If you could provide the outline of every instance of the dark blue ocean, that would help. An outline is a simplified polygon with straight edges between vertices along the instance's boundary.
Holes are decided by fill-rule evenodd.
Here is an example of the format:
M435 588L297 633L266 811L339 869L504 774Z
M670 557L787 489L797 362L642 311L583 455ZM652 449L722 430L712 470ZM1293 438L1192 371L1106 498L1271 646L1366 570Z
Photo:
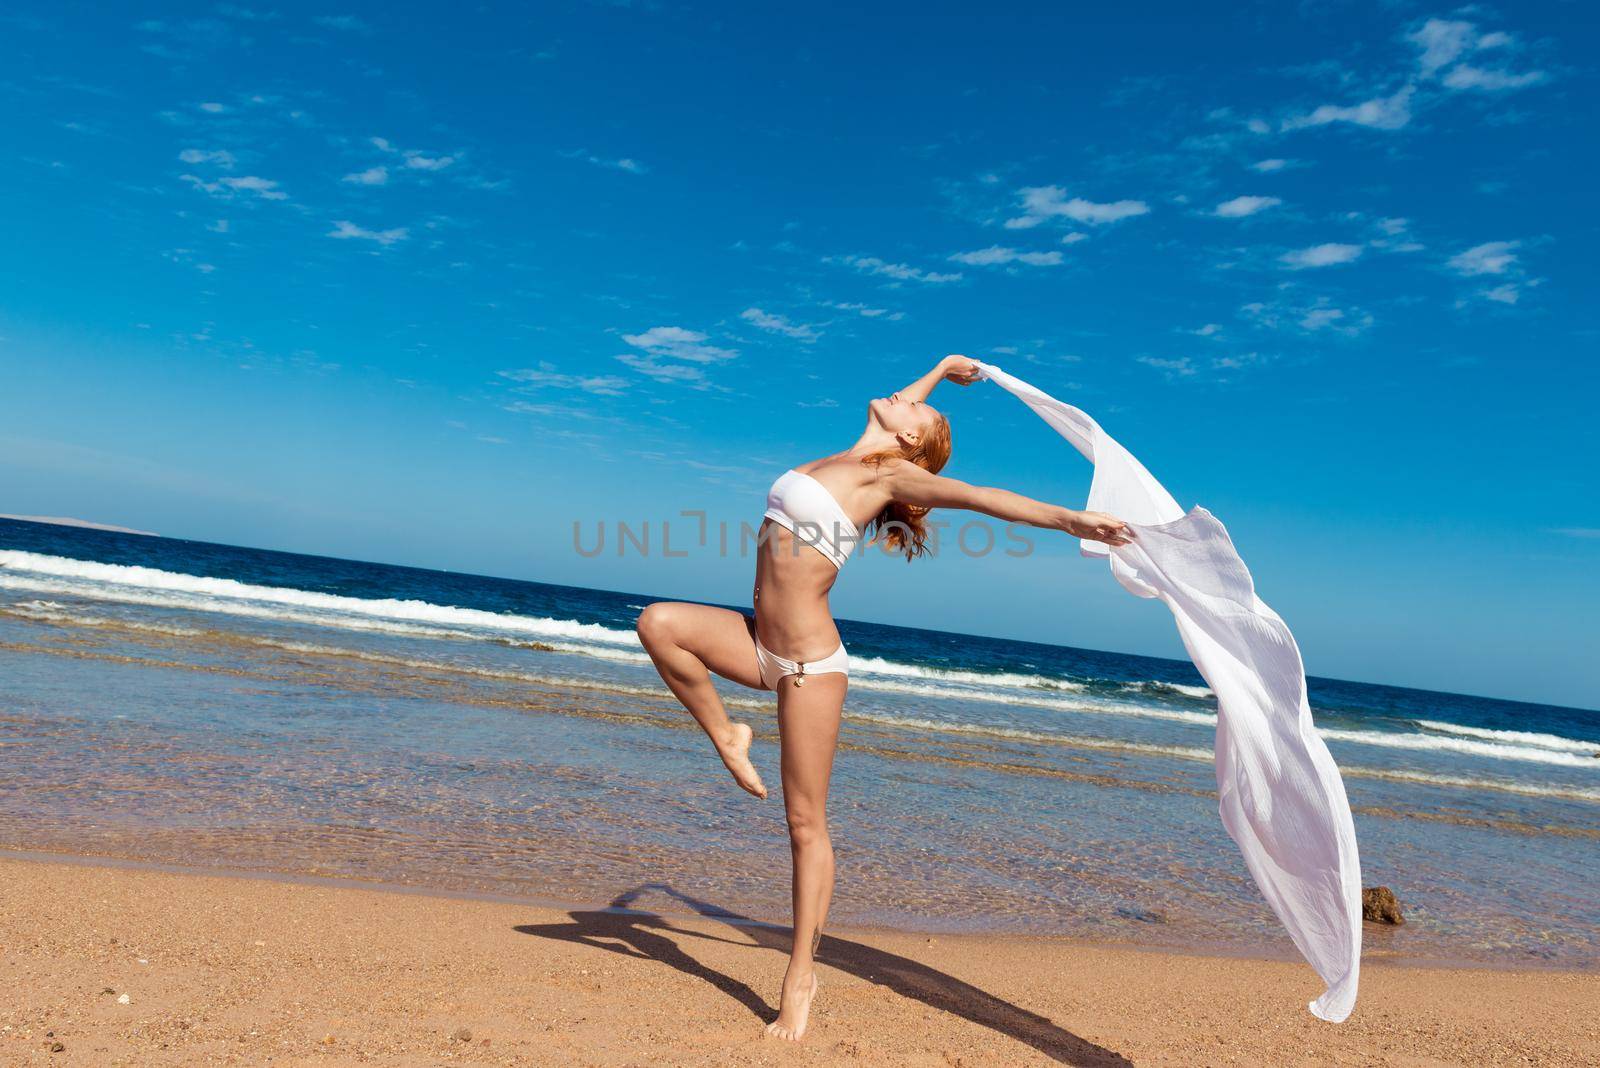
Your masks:
M650 597L0 519L0 825L6 849L67 852L199 867L327 875L550 900L604 902L625 888L656 882L742 912L783 920L788 890L781 804L742 795L657 678L631 629ZM1215 701L1189 663L843 620L853 671L830 807L841 870L834 918L931 930L1014 930L1259 952L1289 951L1218 820L1210 757ZM1408 908L1405 928L1368 930L1368 956L1593 965L1600 955L1600 712L1313 678L1309 689L1316 722L1343 771L1356 820L1366 885L1391 885ZM756 727L758 767L777 784L772 696L725 686L731 713Z

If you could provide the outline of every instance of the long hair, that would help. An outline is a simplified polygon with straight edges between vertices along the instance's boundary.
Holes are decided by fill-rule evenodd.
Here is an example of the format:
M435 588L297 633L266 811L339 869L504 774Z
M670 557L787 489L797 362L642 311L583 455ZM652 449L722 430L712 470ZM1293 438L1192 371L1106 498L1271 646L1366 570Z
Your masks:
M926 551L926 535L925 518L931 509L891 500L867 525L869 544L881 540L893 550L903 552L908 562ZM942 415L914 447L901 446L864 457L860 462L876 467L890 459L900 459L917 465L936 475L946 464L952 452L952 434L948 418Z

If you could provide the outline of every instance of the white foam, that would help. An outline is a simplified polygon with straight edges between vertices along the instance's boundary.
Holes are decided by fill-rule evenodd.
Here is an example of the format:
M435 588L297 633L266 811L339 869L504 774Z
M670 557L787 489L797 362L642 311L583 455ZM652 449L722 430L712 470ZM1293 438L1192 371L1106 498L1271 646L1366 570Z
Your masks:
M1429 720L1418 720L1418 725L1432 731L1507 744L1593 756L1600 753L1600 741L1588 741L1543 733L1486 729Z
M1425 734L1341 729L1337 728L1320 728L1319 732L1325 740L1335 740L1395 749L1460 753L1494 759L1519 761L1585 769L1600 772L1600 761L1589 755L1464 738Z
M994 686L1080 692L1087 688L1083 684L1075 681L1040 675L1027 675L1004 672L980 672L909 664L867 656L852 656L850 663L852 677L861 674L919 678L959 684L988 687Z
M74 592L86 596L148 604L151 592L184 595L184 603L173 606L210 611L225 611L229 604L277 605L314 613L315 618L357 617L490 630L611 644L638 645L635 633L575 621L497 613L412 600L358 598L283 587L264 586L143 567L78 560L15 550L0 550L0 574L9 588L44 588L46 592ZM28 583L52 582L47 588Z

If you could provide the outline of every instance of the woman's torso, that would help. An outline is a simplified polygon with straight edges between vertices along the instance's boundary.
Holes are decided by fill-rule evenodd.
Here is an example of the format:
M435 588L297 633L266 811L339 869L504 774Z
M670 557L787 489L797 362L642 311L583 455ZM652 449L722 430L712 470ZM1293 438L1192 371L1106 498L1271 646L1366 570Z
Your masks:
M840 644L827 597L841 570L824 553L769 517L760 526L753 600L758 635L763 645L777 655L800 659L823 658ZM829 542L839 533L838 549L846 553L856 548L852 533L859 537L882 504L874 502L872 470L844 454L799 466L792 470L816 482L836 503L854 529L836 532L826 523L821 538Z

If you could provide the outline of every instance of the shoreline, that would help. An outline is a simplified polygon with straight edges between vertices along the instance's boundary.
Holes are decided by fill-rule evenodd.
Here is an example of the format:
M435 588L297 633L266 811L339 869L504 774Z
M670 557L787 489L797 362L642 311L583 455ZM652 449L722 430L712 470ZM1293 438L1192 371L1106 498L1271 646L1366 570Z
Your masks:
M0 866L13 862L271 883L335 890L350 890L443 900L532 907L545 910L606 912L618 915L658 915L678 920L707 916L688 907L640 909L619 908L553 896L503 893L306 872L175 863L103 854L83 854L0 846ZM1009 942L1033 941L1127 952L1226 960L1254 961L1305 966L1305 962L1291 946L1243 946L1218 943L1164 943L1094 936L1079 931L953 930L918 925L852 921L831 927L858 934L931 938L977 938ZM1578 963L1521 957L1504 961L1407 953L1374 947L1371 940L1391 930L1382 925L1365 923L1362 965L1510 973L1544 973L1600 976L1600 961ZM786 923L763 920L720 909L713 914L716 921L740 928L787 931Z
M788 1047L761 1036L775 1009L787 930L651 909L576 909L269 878L180 873L97 863L90 858L36 860L0 855L0 958L0 1059L17 1064L369 1063L392 1064L749 1064L954 1065L1192 1063L1574 1064L1600 1062L1600 1029L1590 1011L1600 997L1600 977L1591 973L1423 967L1371 960L1356 1013L1343 1026L1317 1022L1304 1007L1322 986L1306 965L1100 945L1063 937L954 935L830 928L818 958L822 987L806 1042Z

